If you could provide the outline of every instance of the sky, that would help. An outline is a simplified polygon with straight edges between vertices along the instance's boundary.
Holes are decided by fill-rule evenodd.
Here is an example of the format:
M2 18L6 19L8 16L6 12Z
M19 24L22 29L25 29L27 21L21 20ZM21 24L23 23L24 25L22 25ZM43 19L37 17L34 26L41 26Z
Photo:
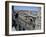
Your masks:
M37 7L33 6L35 7L31 6L14 6L14 11L17 10L27 10L36 11L40 11L41 9L41 7Z

